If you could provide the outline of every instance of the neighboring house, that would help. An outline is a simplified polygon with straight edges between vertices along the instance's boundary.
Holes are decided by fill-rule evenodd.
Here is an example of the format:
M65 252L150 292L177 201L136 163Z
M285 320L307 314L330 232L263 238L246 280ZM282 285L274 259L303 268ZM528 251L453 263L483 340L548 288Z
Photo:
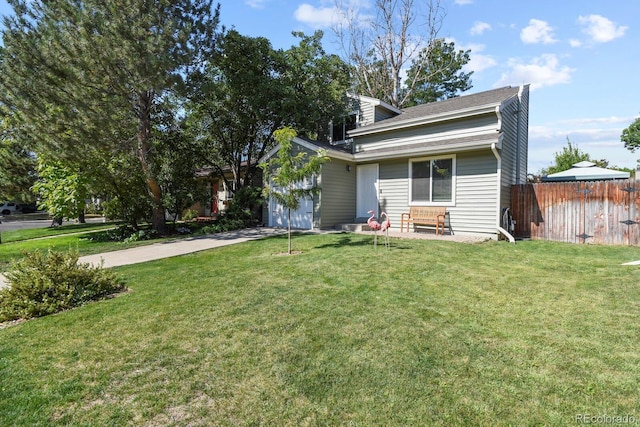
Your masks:
M391 220L393 229L399 230L401 214L413 206L443 206L447 207L449 231L458 234L479 234L497 238L504 208L510 207L510 185L526 183L528 140L529 85L518 87L507 87L408 108L402 111L372 98L358 96L359 106L352 114L353 119L345 121L345 140L336 140L341 134L333 129L319 141L311 141L300 138L294 140L298 149L313 155L322 148L332 160L323 165L321 173L315 179L320 190L313 200L301 200L301 208L292 215L296 229L333 228L341 224L365 221L368 210L386 211ZM286 212L272 200L266 208L265 221L269 226L286 226ZM279 147L274 147L261 162L276 154Z
M199 203L189 208L198 211L199 216L214 217L224 212L227 208L229 203L234 196L236 183L231 168L227 166L223 169L224 177L218 172L212 168L204 168L196 171L196 176L200 179L205 180L208 189L209 203L204 204ZM254 172L256 182L252 185L258 185L262 180L262 170L258 167ZM242 162L241 166L242 176L243 179L246 166L246 162Z

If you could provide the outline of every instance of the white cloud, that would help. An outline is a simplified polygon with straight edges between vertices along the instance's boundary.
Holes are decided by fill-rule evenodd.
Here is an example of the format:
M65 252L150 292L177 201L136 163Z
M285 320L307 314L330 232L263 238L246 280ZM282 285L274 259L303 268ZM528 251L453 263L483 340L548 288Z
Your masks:
M607 159L611 165L633 168L637 167L635 158L624 147L620 139L620 133L636 118L628 117L608 116L610 117L586 117L551 121L538 126L529 126L529 172L539 171L542 167L547 167L553 163L554 154L561 151L566 145L567 138L582 151L589 154L594 159Z
M531 19L528 26L522 29L520 36L522 41L527 44L536 44L538 43L549 44L557 42L553 35L553 28L545 21L535 19Z
M246 4L252 8L257 9L261 9L265 7L265 3L266 3L270 0L245 0L245 4Z
M335 7L317 7L304 3L299 6L294 12L294 16L296 20L315 28L326 28L332 26L337 18L339 13Z
M561 120L557 122L558 124L576 126L583 127L586 125L592 125L596 124L600 125L605 124L629 124L634 121L637 117L628 117L608 116L610 117L587 118L569 119L565 120Z
M501 87L507 85L531 84L531 90L561 84L565 84L571 82L571 74L576 70L566 66L561 66L556 55L552 54L546 54L539 57L535 58L529 63L523 63L517 59L510 59L508 64L511 69L508 73L503 73L500 79L495 85L495 87Z
M585 27L582 31L589 36L593 42L602 43L609 42L624 35L628 27L624 26L619 26L615 23L604 17L599 15L590 15L588 16L581 16L578 18L578 22Z
M471 50L470 55L470 59L469 63L464 66L463 69L464 72L471 72L469 71L479 72L493 67L497 65L497 60L492 56L480 53L485 50L485 45L481 44L473 44L462 47L461 45L460 49L465 50Z
M482 35L485 31L490 30L492 29L491 25L485 22L477 21L471 29L470 32L471 35Z
M360 23L363 26L373 18L365 12L371 8L371 4L369 0L322 0L320 6L316 7L306 3L300 4L294 13L294 17L297 21L318 29L332 27L339 27L350 22Z
M570 46L575 48L580 47L582 46L582 42L580 40L576 39L570 39L569 42Z

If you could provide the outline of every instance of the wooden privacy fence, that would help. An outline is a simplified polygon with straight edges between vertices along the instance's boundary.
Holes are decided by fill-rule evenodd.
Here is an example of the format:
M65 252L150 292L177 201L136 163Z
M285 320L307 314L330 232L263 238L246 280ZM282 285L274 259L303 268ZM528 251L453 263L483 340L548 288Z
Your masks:
M514 237L538 239L576 243L640 245L640 182L633 179L605 181L585 181L513 185L511 192L511 212L515 222Z

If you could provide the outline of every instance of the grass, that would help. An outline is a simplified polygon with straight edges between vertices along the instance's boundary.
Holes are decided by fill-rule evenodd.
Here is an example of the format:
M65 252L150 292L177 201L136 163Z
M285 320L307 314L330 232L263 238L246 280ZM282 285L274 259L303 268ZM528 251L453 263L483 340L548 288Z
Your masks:
M72 224L56 227L37 228L12 230L8 231L2 231L2 244L33 239L45 238L69 234L103 230L111 228L117 225L114 223L103 223L101 224L89 223L83 224Z
M23 252L36 250L45 251L65 251L71 249L77 251L80 256L89 255L156 243L180 237L176 236L147 240L143 240L125 243L113 241L92 241L87 238L97 231L114 228L114 224L72 224L53 228L44 228L21 230L15 230L2 232L2 244L0 244L0 272L6 271L14 260L22 258Z
M640 258L640 248L573 245L544 242L461 244L440 241L392 240L393 250L374 253L370 236L338 234L295 237L293 248L304 252L294 256L273 256L286 249L286 236L257 241L145 264L117 268L132 292L117 298L0 330L0 425L35 426L64 425L475 425L572 425L579 414L640 417L637 404L640 379L640 354L637 343L640 326L640 269L619 264Z

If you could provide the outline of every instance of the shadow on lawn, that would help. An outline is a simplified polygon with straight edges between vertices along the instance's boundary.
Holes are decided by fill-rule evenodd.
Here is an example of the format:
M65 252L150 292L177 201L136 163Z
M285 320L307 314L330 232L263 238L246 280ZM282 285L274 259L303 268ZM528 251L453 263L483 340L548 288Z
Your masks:
M344 235L339 239L332 243L316 246L317 249L332 248L338 248L348 246L359 246L364 247L369 246L373 249L374 243L373 245L374 238L373 236L365 238L358 236L356 239L354 235ZM396 239L390 239L390 250L405 250L412 248L408 246L402 245L402 243ZM384 235L378 235L378 245L379 249L384 250Z

